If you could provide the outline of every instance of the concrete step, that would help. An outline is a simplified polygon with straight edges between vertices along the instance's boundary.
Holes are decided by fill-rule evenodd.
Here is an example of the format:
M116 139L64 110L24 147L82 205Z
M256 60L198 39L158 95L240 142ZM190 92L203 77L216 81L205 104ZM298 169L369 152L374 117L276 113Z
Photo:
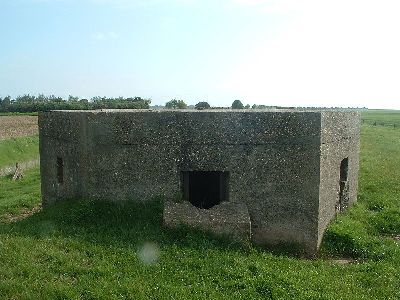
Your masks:
M237 241L250 241L251 233L251 222L247 207L244 203L223 202L208 209L201 209L194 206L189 202L185 201L178 203L171 201L166 201L164 205L163 222L166 227L175 228L181 225L185 225L191 227L211 232L217 235L227 236Z

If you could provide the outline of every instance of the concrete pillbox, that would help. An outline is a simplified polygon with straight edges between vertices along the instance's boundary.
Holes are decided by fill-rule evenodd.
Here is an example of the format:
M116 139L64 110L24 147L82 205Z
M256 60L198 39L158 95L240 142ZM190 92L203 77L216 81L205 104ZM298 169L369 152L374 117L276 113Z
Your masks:
M359 156L360 116L358 112L279 110L273 111L259 110L113 110L91 111L52 111L39 114L41 170L43 203L45 207L56 201L78 198L118 201L148 201L159 195L165 196L168 201L187 201L180 206L168 205L168 225L175 226L173 208L176 207L176 219L195 227L196 223L190 218L191 206L201 209L199 227L207 230L207 210L218 211L215 207L229 201L236 211L230 215L224 207L224 218L235 218L240 214L240 222L248 220L250 230L246 230L246 225L232 228L244 228L253 242L263 244L295 243L301 245L307 253L314 254L318 250L324 231L337 212L342 211L356 201L358 180ZM242 208L249 215L237 213ZM230 230L217 230L226 234ZM230 225L236 220L226 220ZM181 214L188 214L184 219Z

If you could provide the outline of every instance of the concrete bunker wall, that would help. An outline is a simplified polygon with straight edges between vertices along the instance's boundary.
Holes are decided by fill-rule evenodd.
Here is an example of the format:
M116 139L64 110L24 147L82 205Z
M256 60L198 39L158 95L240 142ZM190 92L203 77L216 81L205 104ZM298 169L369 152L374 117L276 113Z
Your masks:
M319 213L318 246L321 242L324 231L327 226L337 213L345 210L357 200L359 162L360 142L360 114L356 112L322 112L322 119L321 148L321 166L320 173L321 173ZM347 165L347 170L342 170L346 172L346 177L347 201L339 206L339 197L341 176L341 164L343 168L343 163Z
M41 185L43 206L51 203L51 202L74 198L80 198L84 196L85 175L83 174L84 168L82 168L85 155L85 146L86 144L83 132L84 131L83 118L82 114L64 114L51 113L51 117L46 113L39 113L40 145L39 143L41 162L40 166L41 172ZM63 180L60 183L60 172Z
M320 188L321 177L327 173L320 168L322 150L328 158L335 155L321 147L321 124L329 124L322 121L320 112L222 111L157 111L139 110L131 111L116 111L54 111L41 114L39 118L42 183L42 195L44 205L64 199L75 198L144 201L161 194L171 199L183 191L182 172L199 171L216 171L229 173L228 193L230 202L246 204L251 218L253 241L263 244L273 244L283 242L293 242L303 244L308 252L315 252L319 243L319 233L325 228L330 216L329 205L324 206L320 192L328 195L331 190L327 187ZM64 183L57 183L57 157L63 160ZM319 221L318 216L323 216L325 221ZM333 178L336 174L326 174ZM323 196L329 199L333 196Z

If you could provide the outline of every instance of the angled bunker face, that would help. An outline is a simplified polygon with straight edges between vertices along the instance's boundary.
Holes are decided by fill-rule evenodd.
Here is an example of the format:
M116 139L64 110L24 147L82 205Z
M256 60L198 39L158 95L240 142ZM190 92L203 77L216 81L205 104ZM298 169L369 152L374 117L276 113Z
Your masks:
M184 171L181 175L181 181L182 191L185 199L189 201L193 205L198 208L204 209L208 209L225 201L228 201L228 195L229 187L228 189L229 172L215 171Z

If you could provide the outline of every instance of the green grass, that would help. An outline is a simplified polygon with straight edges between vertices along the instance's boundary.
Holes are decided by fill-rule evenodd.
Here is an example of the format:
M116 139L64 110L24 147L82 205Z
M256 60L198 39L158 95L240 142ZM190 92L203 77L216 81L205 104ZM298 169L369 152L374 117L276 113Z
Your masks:
M396 110L382 110L377 109L373 110L367 110L362 112L362 116L363 124L376 125L384 126L393 127L400 129L400 111Z
M40 201L40 177L38 168L34 168L25 172L23 180L12 181L12 175L5 177L0 177L0 216L7 214L16 214L22 210L20 209L30 209L37 205Z
M359 202L330 225L324 238L320 259L306 260L283 254L274 254L254 247L231 244L226 240L216 239L204 233L187 229L169 230L162 227L162 199L156 199L150 203L114 203L83 201L73 201L61 202L27 218L14 223L0 222L0 299L400 299L400 244L390 238L390 234L400 234L399 219L399 209L400 131L385 127L364 125L362 129L362 147L359 198ZM18 214L18 210L32 207L39 202L39 176L37 170L31 170L20 182L12 182L10 178L0 178L1 196L0 214ZM331 257L350 257L356 259L356 263L343 265L332 262Z
M39 155L39 136L27 136L25 137L20 137L3 140L0 140L0 168L6 166L13 165L17 162L21 162L29 160L36 159Z
M25 113L19 112L0 112L0 116L38 116L38 112L23 112Z

